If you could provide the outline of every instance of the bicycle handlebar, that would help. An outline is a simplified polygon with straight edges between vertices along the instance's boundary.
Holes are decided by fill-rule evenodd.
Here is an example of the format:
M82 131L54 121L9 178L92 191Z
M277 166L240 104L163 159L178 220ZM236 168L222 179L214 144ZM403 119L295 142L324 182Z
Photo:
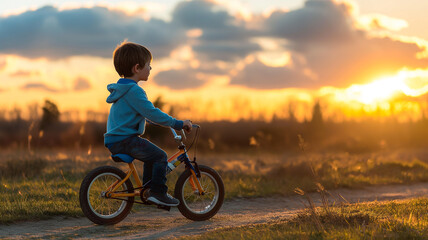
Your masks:
M171 126L170 128L171 130L175 140L180 142L181 141L186 139L186 135L183 127L182 131L181 129L182 135L178 135L176 131ZM192 128L200 128L200 126L196 124L192 124Z

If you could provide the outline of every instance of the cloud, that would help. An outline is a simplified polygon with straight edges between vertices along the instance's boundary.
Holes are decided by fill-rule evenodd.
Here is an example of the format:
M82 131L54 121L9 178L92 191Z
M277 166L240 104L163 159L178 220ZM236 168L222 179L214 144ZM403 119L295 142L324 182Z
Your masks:
M161 72L154 76L155 81L158 85L162 86L166 86L172 89L187 89L201 87L204 83L203 79L199 78L198 71L191 69L183 69L181 70L170 70Z
M244 85L251 88L262 89L275 89L282 88L301 87L305 87L311 84L313 80L308 76L305 75L301 69L294 69L288 66L284 67L271 67L267 66L260 62L257 60L245 66L245 68L236 75L237 76L232 77L231 84Z
M304 53L308 68L317 74L321 84L341 87L345 87L355 83L367 83L385 75L394 75L404 67L413 68L425 68L428 64L428 59L419 59L415 56L424 49L413 43L407 43L387 37L379 38L361 37L354 38L352 43L342 44L333 48L326 48L324 45L316 46L310 51Z
M24 77L39 76L40 74L40 72L38 71L29 71L23 70L19 70L13 73L9 74L9 76L14 77Z
M32 11L28 11L21 14L0 18L0 53L15 54L31 58L45 57L55 59L78 55L87 55L105 57L111 57L114 47L125 39L145 45L154 52L155 57L166 57L171 50L182 43L185 39L184 33L167 22L157 19L145 20L136 16L130 16L121 11L116 11L101 7L73 9L60 11L54 7L48 6Z
M406 67L410 69L425 67L428 63L427 59L415 57L425 49L419 45L393 37L386 32L380 37L379 29L393 26L402 27L404 23L386 17L374 28L359 28L358 17L353 10L353 6L345 1L321 0L307 0L303 7L290 11L273 11L270 16L260 15L250 19L246 19L233 16L218 3L206 0L180 1L173 10L170 22L154 18L146 19L111 8L99 7L59 10L54 7L45 7L32 11L0 18L0 53L15 54L31 58L44 57L55 59L78 55L86 55L110 58L115 47L125 39L142 44L148 47L156 58L168 57L173 50L183 46L192 46L192 55L182 64L184 69L160 72L155 77L156 82L160 85L178 89L199 87L204 84L203 74L224 76L239 69L235 63L244 59L250 55L256 55L262 52L286 52L290 54L291 62L284 67L269 67L258 61L250 63L231 77L231 83L249 87L266 89L291 87L312 88L328 85L338 87L346 87L352 84L369 82L382 75L391 75ZM74 82L74 90L80 90L91 88L89 82L82 79ZM197 71L189 66L194 62L201 63ZM217 66L217 73L204 73L205 69L215 70ZM0 60L0 69L7 64Z
M216 42L204 42L193 47L193 51L194 50L198 56L211 60L215 60L230 61L237 60L243 58L251 53L261 49L260 48L259 45L252 43L247 42L231 41L218 41Z
M77 91L81 91L90 89L91 87L90 81L88 79L81 77L79 77L75 79L74 83L73 90Z
M327 0L310 0L305 2L304 7L299 9L288 12L278 11L273 12L264 25L267 30L267 35L278 37L285 38L294 42L312 43L327 42L336 42L349 40L356 32L352 25L351 6L346 3L337 3Z
M0 58L0 71L6 68L7 64L7 63L6 59Z
M43 83L40 83L37 82L33 83L28 83L22 86L21 89L24 90L33 90L33 89L46 91L49 92L60 92L60 90L53 88Z
M380 14L366 14L368 15L360 16L358 18L358 23L364 27L371 30L384 30L399 31L403 29L408 27L408 22L402 19L394 18Z
M198 37L192 48L199 57L210 60L232 61L246 56L251 53L261 49L259 45L248 41L251 37L258 36L256 31L247 29L245 23L240 21L230 14L221 6L209 1L187 1L185 2L180 2L175 8L172 14L173 18L173 23L185 29L198 29L202 30L202 35Z
M21 87L22 90L40 90L49 92L53 93L68 92L73 90L76 91L82 91L86 90L91 89L91 85L89 80L83 77L78 77L74 80L72 88L68 88L58 89L41 82L33 82L27 83L22 86Z
M207 1L184 1L177 4L172 14L174 22L186 28L190 29L194 28L207 29L215 29L227 27L233 21L233 17L228 14L225 10L213 9L217 6L213 2Z
M308 0L303 8L288 12L274 12L265 22L266 29L265 34L269 37L274 37L278 40L287 40L283 47L290 50L293 57L293 64L301 65L298 69L311 71L316 81L305 79L290 73L287 69L274 69L274 73L268 73L273 79L266 80L268 86L275 86L274 82L278 81L276 86L286 86L283 79L295 78L301 87L319 87L324 86L347 87L352 84L358 83L363 84L374 80L385 75L391 75L396 73L404 67L413 68L421 68L427 66L428 59L417 59L416 55L426 49L414 43L401 41L388 36L372 36L370 32L359 29L353 24L352 8L345 3L338 3L326 0ZM256 84L260 76L250 66L243 69L244 72L238 74L238 79L232 79L232 82L255 88L263 87ZM262 70L263 66L255 65L256 69ZM283 78L275 77L282 72ZM265 71L270 70L264 66Z
M145 45L151 50L155 58L167 57L173 49L186 43L190 39L185 35L188 29L198 28L202 29L203 33L194 45L197 54L205 59L230 61L242 57L260 49L258 45L247 41L248 37L254 34L243 25L236 23L236 19L224 10L217 10L219 6L207 1L179 2L173 13L173 20L169 22L153 18L145 20L136 15L127 14L122 11L116 11L111 8L100 7L69 9L61 11L54 7L48 6L32 11L28 11L21 14L8 16L0 19L0 52L8 54L15 54L31 58L45 57L53 59L66 58L70 56L83 55L97 56L109 58L117 44L125 39Z

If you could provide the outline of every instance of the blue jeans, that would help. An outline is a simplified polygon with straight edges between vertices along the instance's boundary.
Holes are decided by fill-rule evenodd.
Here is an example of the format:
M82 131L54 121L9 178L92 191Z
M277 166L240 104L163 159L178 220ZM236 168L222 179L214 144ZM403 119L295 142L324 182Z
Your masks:
M139 160L144 162L143 185L150 181L149 186L153 192L160 193L162 194L167 192L166 180L167 155L164 151L157 146L146 139L137 136L133 136L116 143L109 147L109 149L112 154L119 154L117 153L127 154Z

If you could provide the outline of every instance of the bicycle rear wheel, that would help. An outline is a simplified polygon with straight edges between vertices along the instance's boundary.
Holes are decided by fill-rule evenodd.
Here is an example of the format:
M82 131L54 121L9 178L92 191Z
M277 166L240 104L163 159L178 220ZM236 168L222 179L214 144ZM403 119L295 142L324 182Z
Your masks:
M193 188L191 181L192 175L189 169L188 169L182 173L176 183L174 195L181 202L178 206L179 211L187 218L196 221L203 221L209 219L215 215L222 206L224 198L224 184L219 174L213 169L203 165L199 165L199 168L201 175L199 179L205 194L200 195L198 190Z
M126 174L118 168L110 166L102 166L91 171L83 180L80 188L79 199L81 208L86 217L96 224L105 225L115 224L121 221L129 214L134 202L134 197L124 197L123 200L113 199L106 197L106 189L113 184L120 181L126 177ZM117 192L125 192L132 193L134 192L132 183L128 178L117 190Z

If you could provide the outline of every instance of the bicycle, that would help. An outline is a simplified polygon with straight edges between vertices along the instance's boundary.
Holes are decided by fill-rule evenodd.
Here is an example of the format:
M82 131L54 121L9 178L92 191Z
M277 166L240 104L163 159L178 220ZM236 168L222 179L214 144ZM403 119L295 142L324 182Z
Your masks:
M130 212L134 203L148 205L152 205L147 200L150 181L143 185L133 162L134 158L125 154L117 154L111 156L114 161L128 164L129 169L126 173L118 168L111 166L102 166L94 169L87 174L81 184L79 195L79 200L81 208L85 216L94 223L102 225L109 225L118 223L124 219ZM177 133L174 129L170 128L173 134L175 140L178 144L178 151L168 158L167 174L176 169L181 163L185 163L185 171L179 176L174 188L174 197L178 199L180 203L177 207L183 216L191 220L198 221L203 221L211 218L217 213L223 204L224 196L224 185L221 176L213 169L207 166L197 164L196 159L196 145L194 160L190 161L186 147L182 140L186 140L186 135L183 129L181 135ZM200 126L193 123L196 133L190 146L189 150L198 139ZM169 206L157 205L158 209L170 210ZM137 187L135 189L131 180L131 174ZM141 201L134 200L136 197L140 197Z

